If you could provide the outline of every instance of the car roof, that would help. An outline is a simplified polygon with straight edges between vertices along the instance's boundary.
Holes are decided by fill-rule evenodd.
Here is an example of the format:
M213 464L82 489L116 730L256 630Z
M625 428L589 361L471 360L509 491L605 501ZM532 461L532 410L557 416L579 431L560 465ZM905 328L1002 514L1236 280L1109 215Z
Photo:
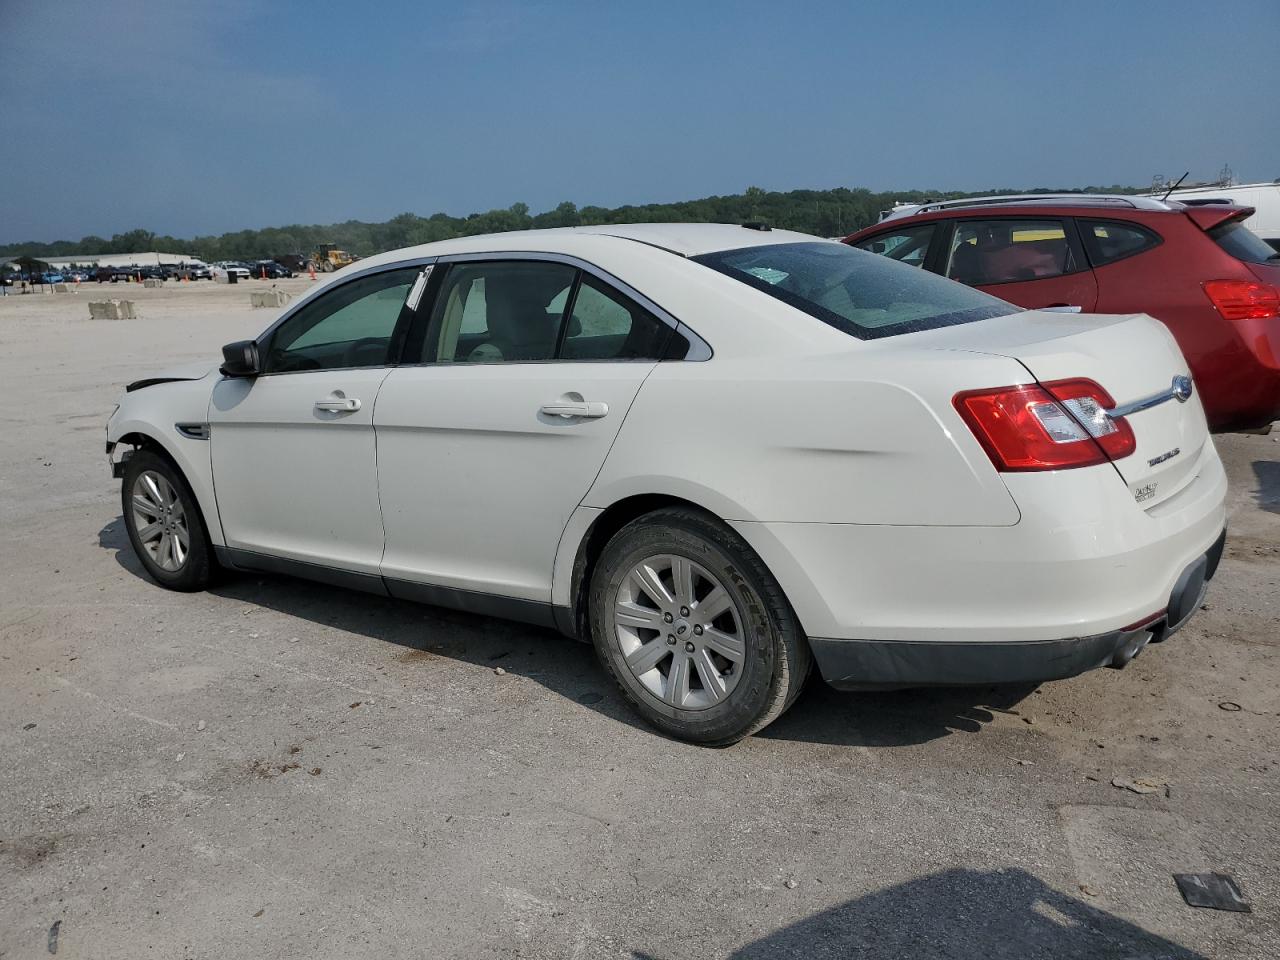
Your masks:
M797 232L731 224L699 223L645 223L571 227L509 232L455 238L391 251L358 261L340 272L425 257L472 253L523 252L570 253L581 250L583 241L597 238L601 242L628 241L662 249L683 257L692 257L717 251L796 242L831 242L823 238Z
M688 257L726 250L794 242L810 242L821 239L811 235L755 225L708 223L643 223L639 224L620 224L564 228L568 231L579 234L607 236L640 242Z

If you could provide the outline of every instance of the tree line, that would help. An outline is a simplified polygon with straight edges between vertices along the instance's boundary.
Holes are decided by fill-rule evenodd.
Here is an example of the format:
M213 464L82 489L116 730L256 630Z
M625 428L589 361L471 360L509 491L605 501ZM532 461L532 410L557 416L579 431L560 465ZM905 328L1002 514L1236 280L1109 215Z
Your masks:
M614 208L583 206L566 201L545 212L532 214L524 203L458 218L441 212L425 217L405 212L379 224L354 220L326 225L293 225L182 239L138 228L106 238L89 235L77 241L25 242L0 245L0 256L67 257L79 254L116 254L151 251L193 255L205 261L266 259L289 254L308 256L322 243L332 243L362 258L392 249L462 236L538 228L645 222L764 222L771 226L831 237L842 236L878 221L880 213L898 202L915 203L996 193L1138 193L1140 188L1112 186L1054 190L1039 187L1032 190L1002 189L971 193L916 190L876 192L861 188L776 192L750 186L744 193L663 204L627 205Z

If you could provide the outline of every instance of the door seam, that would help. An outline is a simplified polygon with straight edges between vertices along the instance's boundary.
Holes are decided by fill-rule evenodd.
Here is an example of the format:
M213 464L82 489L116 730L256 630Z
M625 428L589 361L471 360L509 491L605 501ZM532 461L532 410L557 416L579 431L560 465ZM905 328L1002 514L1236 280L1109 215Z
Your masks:
M380 397L382 387L391 374L395 371L396 367L389 367L384 376L378 383L370 415L370 424L373 435L375 482L376 493L382 537L382 544L378 564L378 577L383 580L384 589L386 584L383 572L387 542L387 530L381 495L380 465L378 451L379 440L376 413L377 402Z
M604 456L601 460L596 473L588 484L578 502L570 513L559 535L551 558L550 597L555 598L555 568L566 532L574 514L580 509L594 487L625 426L625 421L648 380L663 362L660 360L655 362L640 382L628 405L617 430Z

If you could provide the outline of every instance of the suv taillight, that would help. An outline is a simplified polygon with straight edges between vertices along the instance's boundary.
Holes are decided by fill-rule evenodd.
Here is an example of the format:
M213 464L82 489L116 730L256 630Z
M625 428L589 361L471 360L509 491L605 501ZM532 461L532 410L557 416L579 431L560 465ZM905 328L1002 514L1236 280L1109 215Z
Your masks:
M1053 470L1090 466L1117 460L1133 453L1137 444L1130 424L1123 418L1111 418L1106 412L1115 402L1101 386L1089 379L1071 379L1046 383L961 392L954 397L953 403L998 470L1006 472Z
M1280 317L1280 290L1270 284L1239 280L1212 280L1203 283L1203 289L1222 317L1229 320L1264 319Z

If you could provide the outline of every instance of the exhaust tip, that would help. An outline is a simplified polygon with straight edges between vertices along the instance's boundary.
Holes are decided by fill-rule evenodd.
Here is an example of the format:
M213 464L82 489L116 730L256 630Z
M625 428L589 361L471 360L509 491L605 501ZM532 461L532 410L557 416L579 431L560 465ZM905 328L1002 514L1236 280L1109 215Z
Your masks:
M1144 629L1136 631L1126 635L1107 666L1114 669L1122 669L1137 656L1152 638L1152 631Z

